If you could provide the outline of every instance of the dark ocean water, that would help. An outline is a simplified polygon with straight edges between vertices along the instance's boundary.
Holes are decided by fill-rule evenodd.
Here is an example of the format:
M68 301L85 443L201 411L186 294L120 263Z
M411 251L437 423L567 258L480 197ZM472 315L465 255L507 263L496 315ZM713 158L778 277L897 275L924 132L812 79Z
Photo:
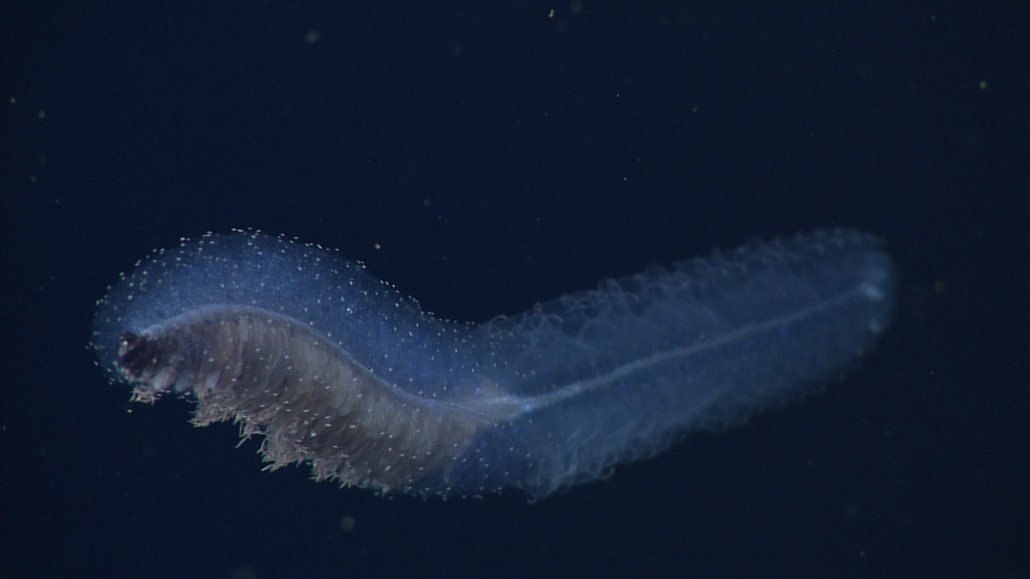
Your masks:
M5 577L545 577L1030 578L1030 311L1030 234L1030 7L1023 3L594 2L205 3L187 8L173 3L37 2L4 6L0 23L2 283L0 349L0 573ZM232 227L255 228L337 248L442 318L478 322L619 276L749 242L829 227L858 227L886 239L900 276L898 312L878 351L820 395L725 432L694 434L659 458L618 468L613 477L530 504L518 491L476 500L429 501L311 482L301 467L263 474L254 442L237 449L233 425L192 428L187 401L129 405L129 389L108 384L87 348L96 299L150 250Z

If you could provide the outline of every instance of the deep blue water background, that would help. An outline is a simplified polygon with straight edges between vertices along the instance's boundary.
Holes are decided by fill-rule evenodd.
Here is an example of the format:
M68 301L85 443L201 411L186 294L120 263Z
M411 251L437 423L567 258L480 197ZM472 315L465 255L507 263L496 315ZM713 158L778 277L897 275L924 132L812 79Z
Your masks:
M594 2L195 3L5 2L0 10L2 321L0 336L0 573L5 577L987 577L1030 578L1030 282L1030 6L1023 2ZM129 406L129 389L108 385L86 349L95 299L149 250L209 231L247 226L336 247L442 317L475 322L644 268L774 236L832 226L860 227L887 238L902 280L897 321L874 357L822 395L723 433L693 435L661 458L619 468L614 477L530 505L519 492L473 501L425 501L309 482L304 468L262 474L255 443L237 449L233 425L192 429L185 401Z

